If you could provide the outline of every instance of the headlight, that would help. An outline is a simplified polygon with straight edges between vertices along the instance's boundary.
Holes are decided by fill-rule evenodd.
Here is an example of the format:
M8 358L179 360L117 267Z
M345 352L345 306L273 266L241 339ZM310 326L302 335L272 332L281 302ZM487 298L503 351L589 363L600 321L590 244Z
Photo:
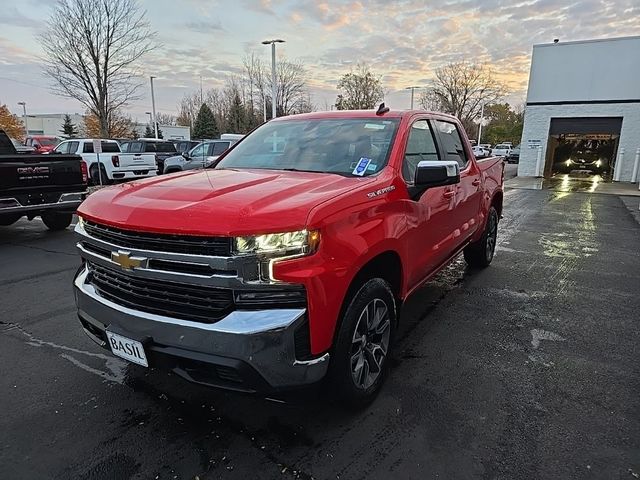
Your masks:
M602 161L600 159L596 161L595 165L598 167L600 167L602 165Z
M312 253L316 250L320 239L319 231L302 230L293 232L269 234L254 236L238 237L235 240L237 253L276 254L292 255Z

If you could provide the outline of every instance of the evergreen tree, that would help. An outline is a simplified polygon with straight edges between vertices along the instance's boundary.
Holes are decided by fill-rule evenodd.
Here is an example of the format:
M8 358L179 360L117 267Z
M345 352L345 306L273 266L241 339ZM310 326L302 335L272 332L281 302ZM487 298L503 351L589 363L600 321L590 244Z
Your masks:
M70 138L77 137L79 133L75 124L73 124L70 115L65 114L62 128L61 132L65 138Z
M228 131L232 133L245 133L246 131L247 117L246 112L239 95L238 91L236 91L233 98L227 117L226 126Z
M208 139L217 138L220 133L213 113L207 104L202 104L195 121L192 136L196 139Z
M151 125L147 124L145 130L144 137L147 138L153 138L155 137L155 133L153 129L152 130Z

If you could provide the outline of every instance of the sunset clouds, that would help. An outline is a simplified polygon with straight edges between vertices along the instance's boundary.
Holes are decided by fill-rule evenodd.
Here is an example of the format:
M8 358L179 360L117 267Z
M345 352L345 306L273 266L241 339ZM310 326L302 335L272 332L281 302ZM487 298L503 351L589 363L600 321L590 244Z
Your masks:
M505 3L497 0L472 0L429 2L425 0L359 0L355 1L275 0L147 0L142 2L153 28L158 31L162 46L140 65L145 75L155 74L160 111L171 113L182 94L198 87L202 75L205 86L221 86L228 75L238 72L244 55L253 51L268 58L269 50L259 44L262 39L280 37L288 42L278 47L280 53L292 58L301 58L309 70L314 102L321 108L334 99L336 80L356 62L365 61L383 76L390 103L400 108L407 106L406 85L428 85L434 69L448 62L466 60L490 64L511 89L513 99L524 98L532 44L550 42L555 38L565 41L593 38L640 35L640 3L636 0L601 1L587 0L568 2L546 0ZM47 90L47 81L40 75L37 57L41 52L33 37L49 16L49 1L29 0L18 5L8 0L0 0L3 15L0 21L0 101L10 104L24 100L33 105L42 105L36 111L73 111L73 103L53 97ZM143 98L130 108L143 118L147 100Z

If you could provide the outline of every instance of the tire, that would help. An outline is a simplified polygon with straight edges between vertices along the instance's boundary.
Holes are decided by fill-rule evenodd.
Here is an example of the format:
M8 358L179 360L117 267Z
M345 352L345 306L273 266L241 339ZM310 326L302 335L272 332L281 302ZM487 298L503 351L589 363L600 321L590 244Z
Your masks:
M8 214L4 215L0 215L0 226L9 226L16 222L20 219L22 215L16 214Z
M97 164L93 164L90 168L89 181L92 186L100 186L100 177L98 173L98 169ZM104 165L100 165L101 172L102 176L102 185L108 185L110 182L107 175Z
M42 221L49 230L54 231L58 231L66 229L71 224L73 215L70 213L46 213L41 216Z
M350 298L334 345L329 368L329 379L339 400L351 408L363 408L372 402L380 391L387 371L388 359L396 325L396 308L394 296L388 283L379 277L368 281Z
M480 240L469 245L464 250L464 257L468 265L473 268L485 268L489 266L494 256L497 238L498 216L496 209L494 207L490 207L486 223L485 230Z

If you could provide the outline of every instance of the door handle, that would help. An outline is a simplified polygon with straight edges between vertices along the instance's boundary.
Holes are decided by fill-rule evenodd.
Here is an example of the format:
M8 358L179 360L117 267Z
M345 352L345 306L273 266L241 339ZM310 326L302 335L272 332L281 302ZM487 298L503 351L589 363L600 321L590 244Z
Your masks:
M480 183L480 179L475 179L474 181L473 179L472 185L475 186L479 186L481 182Z
M451 190L443 193L443 197L448 199L453 197L454 195L455 197L455 191Z

